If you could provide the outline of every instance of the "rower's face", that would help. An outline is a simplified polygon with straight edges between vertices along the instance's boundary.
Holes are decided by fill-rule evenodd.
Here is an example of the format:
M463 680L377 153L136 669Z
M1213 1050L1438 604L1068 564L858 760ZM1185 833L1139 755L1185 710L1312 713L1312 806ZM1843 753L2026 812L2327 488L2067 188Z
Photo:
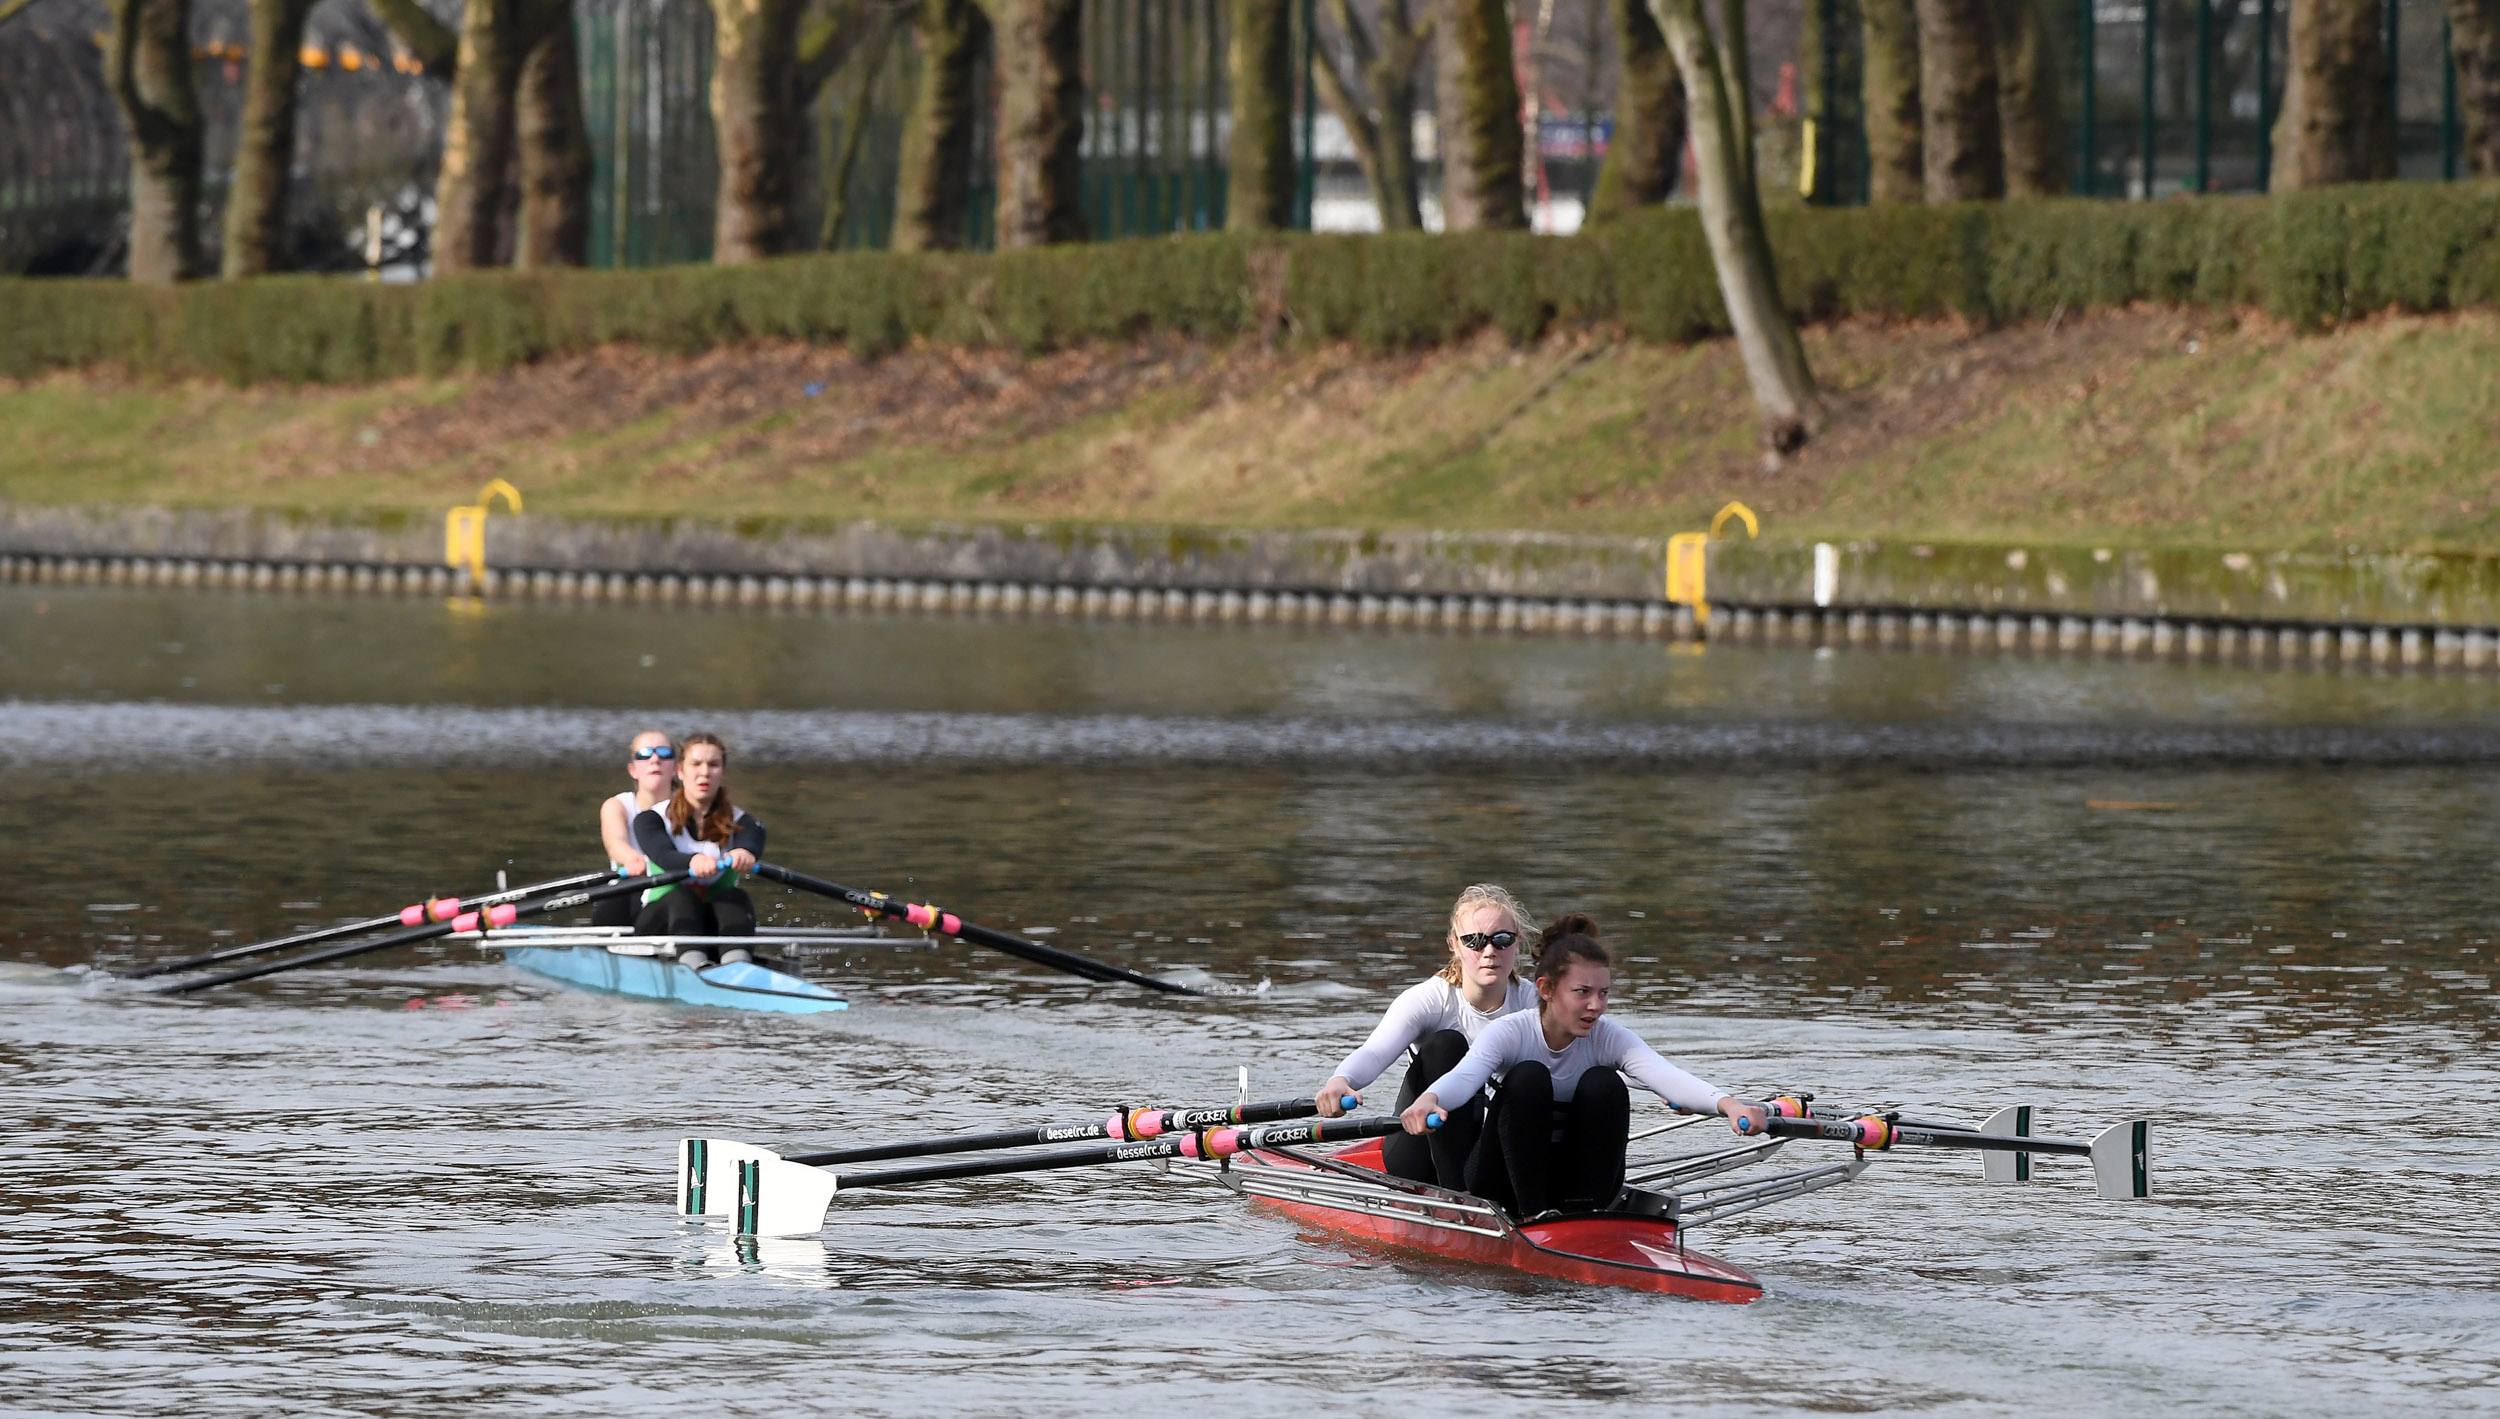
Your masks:
M1507 979L1514 972L1519 946L1519 929L1502 908L1492 904L1479 904L1461 915L1449 934L1448 946L1458 964L1462 980L1487 985ZM1509 945L1482 950L1482 943L1493 934L1511 932L1513 939ZM1473 948L1461 939L1472 935L1479 945Z
M673 758L651 757L636 757L629 755L628 766L629 776L646 799L655 799L667 796L676 779L676 764ZM654 732L638 735L630 747L634 756L652 749L665 749L669 743L667 735Z
M725 781L727 773L724 753L718 745L698 744L688 749L683 756L680 770L689 798L700 803L708 803Z
M1559 978L1539 981L1539 990L1551 1017L1562 1022L1568 1034L1574 1038L1586 1036L1607 1010L1611 985L1611 971L1609 967L1582 960L1573 962Z

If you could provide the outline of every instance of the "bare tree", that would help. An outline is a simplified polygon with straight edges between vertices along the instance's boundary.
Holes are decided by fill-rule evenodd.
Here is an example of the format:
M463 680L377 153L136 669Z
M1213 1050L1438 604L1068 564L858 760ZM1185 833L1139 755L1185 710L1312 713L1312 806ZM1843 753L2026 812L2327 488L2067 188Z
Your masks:
M1238 231L1272 230L1291 224L1296 181L1291 132L1293 81L1291 62L1291 11L1286 0L1229 0L1228 72L1231 112L1226 227Z
M1370 187L1384 230L1412 230L1420 228L1420 188L1413 137L1419 69L1435 26L1430 16L1417 25L1410 17L1406 0L1377 0L1377 38L1360 21L1348 0L1328 0L1327 12L1343 44L1344 56L1333 46L1321 44L1315 77L1321 98L1344 125Z
M1773 459L1804 444L1820 415L1819 397L1792 318L1781 298L1758 193L1750 177L1750 165L1739 151L1724 71L1700 0L1649 0L1651 12L1676 58L1685 85L1702 223L1723 298L1762 420L1766 444Z
M1676 188L1686 142L1686 96L1675 58L1644 0L1610 0L1609 9L1620 57L1613 131L1590 201L1589 221L1600 224L1633 210L1663 202Z
M978 96L973 85L977 60L989 37L989 21L974 0L923 0L915 18L922 63L919 85L904 133L893 248L904 251L954 249L963 243Z
M828 250L838 248L849 216L848 189L865 140L891 40L902 22L899 18L881 11L866 18L861 27L866 32L856 47L860 78L844 109L839 147L832 155L824 179L824 197L817 247ZM823 81L810 82L811 75L801 74L807 105L811 107Z
M250 0L250 44L233 177L226 208L222 274L230 279L274 270L283 239L295 145L296 94L303 35L312 0Z
M1998 198L2006 191L1992 0L1916 0L1926 197L1932 203Z
M1449 230L1525 228L1527 222L1524 202L1521 103L1514 66L1508 12L1505 0L1438 0L1444 7L1438 20L1436 90L1439 111L1438 136L1443 169L1442 202L1444 225Z
M2394 124L2390 106L2379 0L2305 0L2291 8L2288 71L2274 138L2275 165L2271 185L2282 190L2395 176Z
M996 65L1000 81L996 139L998 166L997 246L1010 249L1085 239L1086 225L1081 203L1082 30L1080 0L992 0Z
M2451 30L2451 49L2456 69L2457 96L2470 172L2480 176L2500 176L2500 0L2448 0L2447 8Z
M797 32L804 0L712 0L715 40L710 100L718 152L719 181L713 249L715 263L733 264L784 253L793 246L792 200L800 125L797 66Z
M130 131L131 179L130 279L141 283L169 284L196 277L202 270L200 218L204 132L192 70L189 0L114 0L114 28L107 58L112 86Z
M1862 84L1870 175L1870 200L1876 204L1920 202L1926 190L1918 31L1914 0L1862 0L1864 56Z
M2057 97L2057 74L2038 0L1996 0L1996 51L2005 192L2012 197L2036 197L2062 193L2069 184L2063 120Z

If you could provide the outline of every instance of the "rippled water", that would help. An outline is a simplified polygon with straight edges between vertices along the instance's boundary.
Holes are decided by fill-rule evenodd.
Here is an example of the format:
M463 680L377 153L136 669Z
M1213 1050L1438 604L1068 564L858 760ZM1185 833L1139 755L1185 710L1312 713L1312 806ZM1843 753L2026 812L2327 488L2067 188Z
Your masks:
M0 798L45 866L0 888L0 1050L14 1165L0 1200L0 1405L36 1412L955 1412L1075 1413L1122 1401L1246 1410L1562 1409L2310 1412L2487 1408L2500 1377L2500 1245L2489 1222L2491 867L2500 838L2493 688L2466 682L1870 655L1680 654L1640 645L850 618L758 618L0 589L0 736L18 752ZM1726 1224L1703 1243L1761 1275L1769 1296L1742 1309L1568 1287L1362 1251L1297 1229L1190 1177L1134 1168L844 1197L821 1240L765 1242L751 1259L668 1214L672 1144L687 1130L799 1145L1082 1116L1111 1103L1227 1101L1243 1064L1262 1098L1315 1084L1394 990L1430 968L1441 904L1481 877L1598 914L1627 958L1617 1009L1674 1056L1723 1083L1969 1116L2021 1101L2069 1135L2136 1114L2156 1118L2155 1203L2101 1204L2076 1168L2027 1189L1985 1189L1968 1159L1887 1158L1858 1183ZM960 946L868 948L813 963L857 1008L805 1019L657 1008L565 990L442 945L174 1000L63 967L113 967L585 865L610 745L565 743L680 706L664 723L729 723L759 750L738 786L788 864L1032 929L1067 947L1240 992L1172 1001L1040 974ZM768 898L783 921L829 922L818 902Z

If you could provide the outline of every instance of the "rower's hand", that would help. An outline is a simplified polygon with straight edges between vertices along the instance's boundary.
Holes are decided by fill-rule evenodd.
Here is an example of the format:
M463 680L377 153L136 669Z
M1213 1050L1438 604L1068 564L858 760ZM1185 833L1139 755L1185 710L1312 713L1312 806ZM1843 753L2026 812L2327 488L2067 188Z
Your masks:
M1769 1110L1762 1105L1724 1096L1717 1101L1716 1111L1728 1118L1732 1132L1742 1136L1757 1138L1767 1136Z
M1351 1098L1359 1105L1360 1099L1359 1093L1341 1075L1332 1077L1314 1097L1319 1115L1326 1118L1334 1118L1344 1116L1348 1110L1344 1100Z
M757 861L754 854L744 849L734 849L728 855L728 866L741 873L752 873Z
M620 876L640 876L647 875L649 871L649 863L647 858L637 853L628 853L620 863Z
M1427 1092L1417 1098L1399 1117L1405 1132L1411 1135L1422 1135L1438 1124L1445 1112L1435 1093Z
M719 868L718 862L708 854L697 854L690 861L689 870L692 877L698 880L708 880L717 875Z

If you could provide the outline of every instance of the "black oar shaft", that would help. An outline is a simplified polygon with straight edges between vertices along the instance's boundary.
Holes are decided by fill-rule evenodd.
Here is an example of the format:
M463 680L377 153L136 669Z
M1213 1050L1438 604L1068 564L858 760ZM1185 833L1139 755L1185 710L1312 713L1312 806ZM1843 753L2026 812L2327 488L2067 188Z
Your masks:
M186 993L304 967L323 964L449 935L461 929L462 917L415 927L370 940L356 942L305 955L176 983L163 989L168 993ZM675 885L690 875L684 870L658 876L624 879L586 890L550 897L514 908L513 918L563 911L622 894Z
M1212 1127L1260 1123L1304 1117L1316 1112L1315 1100L1306 1098L1205 1109L1117 1110L1104 1117L1080 1123L1048 1125L968 1135L921 1139L787 1156L789 1161L816 1166L831 1166L904 1158L1076 1142L1094 1139L1139 1141Z
M897 919L1038 964L1102 982L1121 981L1175 994L1192 995L1201 993L1191 987L1105 963L968 921L934 906L915 904L863 891L759 861L752 875L847 903L862 910Z
M925 1182L1022 1173L1178 1157L1213 1158L1259 1149L1384 1136L1404 1130L1402 1122L1393 1116L1367 1119L1324 1119L1189 1132L1145 1141L895 1169L837 1175L838 1190L893 1187Z
M406 924L404 911L274 939L225 948L195 956L156 963L125 973L123 979L141 979L214 965L229 961ZM532 896L541 892L557 891L597 882L610 875L602 870L510 889L461 902L463 906L489 906Z
M1842 1142L1878 1150L1899 1146L1941 1147L2090 1157L2092 1151L2088 1143L2052 1139L1984 1134L1969 1130L1888 1122L1877 1115L1857 1119L1774 1117L1768 1120L1767 1134L1777 1137Z

